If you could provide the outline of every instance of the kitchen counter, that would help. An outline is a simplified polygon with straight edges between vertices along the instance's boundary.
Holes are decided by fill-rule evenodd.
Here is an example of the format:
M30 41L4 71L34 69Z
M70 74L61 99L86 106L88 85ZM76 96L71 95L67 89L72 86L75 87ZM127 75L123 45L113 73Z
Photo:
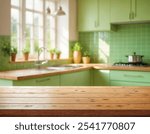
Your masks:
M56 116L150 116L150 87L0 87L0 116Z
M37 68L31 69L23 69L17 70L5 71L1 71L0 73L0 77L1 79L16 80L20 80L32 78L37 78L45 76L50 76L59 74L63 74L72 72L76 72L84 70L92 69L93 67L93 69L106 70L122 70L135 71L139 71L150 72L150 67L141 67L129 66L131 67L127 66L126 67L124 66L114 66L106 64L78 64L82 66L76 68L63 70L51 71L44 69L35 69ZM71 65L73 65L72 63Z

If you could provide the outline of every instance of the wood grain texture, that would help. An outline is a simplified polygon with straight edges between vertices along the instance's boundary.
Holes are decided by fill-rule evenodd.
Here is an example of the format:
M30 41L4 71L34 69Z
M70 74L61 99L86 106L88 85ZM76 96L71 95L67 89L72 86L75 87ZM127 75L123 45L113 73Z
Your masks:
M0 73L0 77L1 79L16 80L22 80L27 79L38 78L43 77L56 75L68 73L81 71L90 69L94 68L92 69L107 70L118 70L135 71L141 71L150 72L150 67L142 67L128 66L124 67L126 66L114 66L106 64L78 64L83 66L77 68L65 70L57 71L49 71L43 68L44 69L39 70L35 68L36 69L25 69L17 70L5 71L1 71ZM72 65L71 63L70 65Z
M150 116L150 87L0 87L0 116Z

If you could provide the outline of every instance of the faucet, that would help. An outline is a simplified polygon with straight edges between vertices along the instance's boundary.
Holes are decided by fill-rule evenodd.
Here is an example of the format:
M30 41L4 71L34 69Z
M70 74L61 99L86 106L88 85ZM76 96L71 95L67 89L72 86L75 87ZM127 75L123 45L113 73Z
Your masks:
M41 65L46 64L48 62L47 58L46 60L44 56L44 60L40 60L40 56L43 50L48 50L44 47L40 47L38 50L38 57L36 62L35 63L35 64L39 70L41 67Z

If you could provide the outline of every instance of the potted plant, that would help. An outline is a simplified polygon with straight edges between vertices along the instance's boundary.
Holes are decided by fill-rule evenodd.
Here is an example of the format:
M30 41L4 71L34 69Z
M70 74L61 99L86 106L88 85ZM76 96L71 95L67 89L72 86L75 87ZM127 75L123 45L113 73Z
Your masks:
M84 64L86 64L90 63L90 56L88 51L87 50L83 52L83 55L82 60Z
M22 51L24 56L24 60L27 61L28 61L29 57L30 49L28 48L24 48Z
M82 48L79 42L76 42L74 46L73 47L73 62L76 63L80 63L82 58L82 53L81 52Z
M16 59L17 49L15 46L12 46L10 51L11 61L14 62L15 62Z
M50 59L54 59L55 49L50 49L49 51L50 55Z
M56 49L55 52L55 57L56 59L60 59L61 51Z

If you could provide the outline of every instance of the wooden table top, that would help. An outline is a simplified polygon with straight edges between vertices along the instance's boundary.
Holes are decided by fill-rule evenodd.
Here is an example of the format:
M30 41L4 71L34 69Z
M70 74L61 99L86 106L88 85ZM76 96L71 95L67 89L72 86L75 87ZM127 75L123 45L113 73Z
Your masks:
M150 87L0 87L0 116L150 116Z

